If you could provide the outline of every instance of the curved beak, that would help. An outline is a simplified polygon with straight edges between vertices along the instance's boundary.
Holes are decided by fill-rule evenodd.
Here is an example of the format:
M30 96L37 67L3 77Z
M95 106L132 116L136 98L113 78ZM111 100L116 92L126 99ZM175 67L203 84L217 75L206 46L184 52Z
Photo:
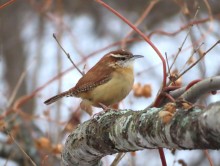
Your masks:
M143 58L145 56L139 55L133 55L132 59Z

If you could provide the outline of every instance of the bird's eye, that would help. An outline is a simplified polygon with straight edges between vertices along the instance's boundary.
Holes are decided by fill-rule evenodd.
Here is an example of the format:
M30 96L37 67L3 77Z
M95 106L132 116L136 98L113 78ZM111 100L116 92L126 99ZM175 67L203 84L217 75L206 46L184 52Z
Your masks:
M123 61L126 60L126 59L127 58L123 57L118 58Z

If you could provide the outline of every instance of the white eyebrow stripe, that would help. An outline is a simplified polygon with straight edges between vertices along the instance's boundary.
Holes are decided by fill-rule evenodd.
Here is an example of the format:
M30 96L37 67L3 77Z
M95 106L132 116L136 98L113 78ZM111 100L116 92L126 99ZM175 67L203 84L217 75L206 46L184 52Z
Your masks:
M120 54L110 54L111 56L117 58L122 57L126 57Z

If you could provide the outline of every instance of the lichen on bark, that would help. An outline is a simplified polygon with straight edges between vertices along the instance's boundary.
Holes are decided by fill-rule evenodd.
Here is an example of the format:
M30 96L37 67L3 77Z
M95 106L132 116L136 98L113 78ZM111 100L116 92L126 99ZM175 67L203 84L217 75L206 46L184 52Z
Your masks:
M173 103L169 103L162 108L152 108L140 111L124 110L117 111L112 110L98 116L79 125L68 137L62 154L62 159L65 165L99 165L100 161L103 156L120 152L127 152L141 150L147 148L155 148L162 147L172 149L172 148L179 149L220 149L220 140L218 139L220 136L220 121L218 117L220 117L220 103L216 103L204 109L197 107L178 107ZM163 121L165 116L168 116L168 120ZM161 112L166 112L162 114Z

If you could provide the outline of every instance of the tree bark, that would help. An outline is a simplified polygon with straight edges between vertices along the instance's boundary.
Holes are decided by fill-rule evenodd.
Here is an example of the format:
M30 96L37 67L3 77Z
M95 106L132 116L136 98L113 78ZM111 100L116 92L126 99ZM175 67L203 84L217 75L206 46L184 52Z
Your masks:
M90 166L101 165L100 161L103 156L121 152L128 152L146 149L147 148L156 148L161 147L171 149L173 148L178 149L220 149L220 118L220 102L212 104L205 109L199 108L184 102L179 101L178 103L169 103L160 108L152 108L140 111L124 110L117 111L112 110L99 116L85 122L77 127L68 137L62 154L62 158L64 165L77 165L84 166L88 165Z

